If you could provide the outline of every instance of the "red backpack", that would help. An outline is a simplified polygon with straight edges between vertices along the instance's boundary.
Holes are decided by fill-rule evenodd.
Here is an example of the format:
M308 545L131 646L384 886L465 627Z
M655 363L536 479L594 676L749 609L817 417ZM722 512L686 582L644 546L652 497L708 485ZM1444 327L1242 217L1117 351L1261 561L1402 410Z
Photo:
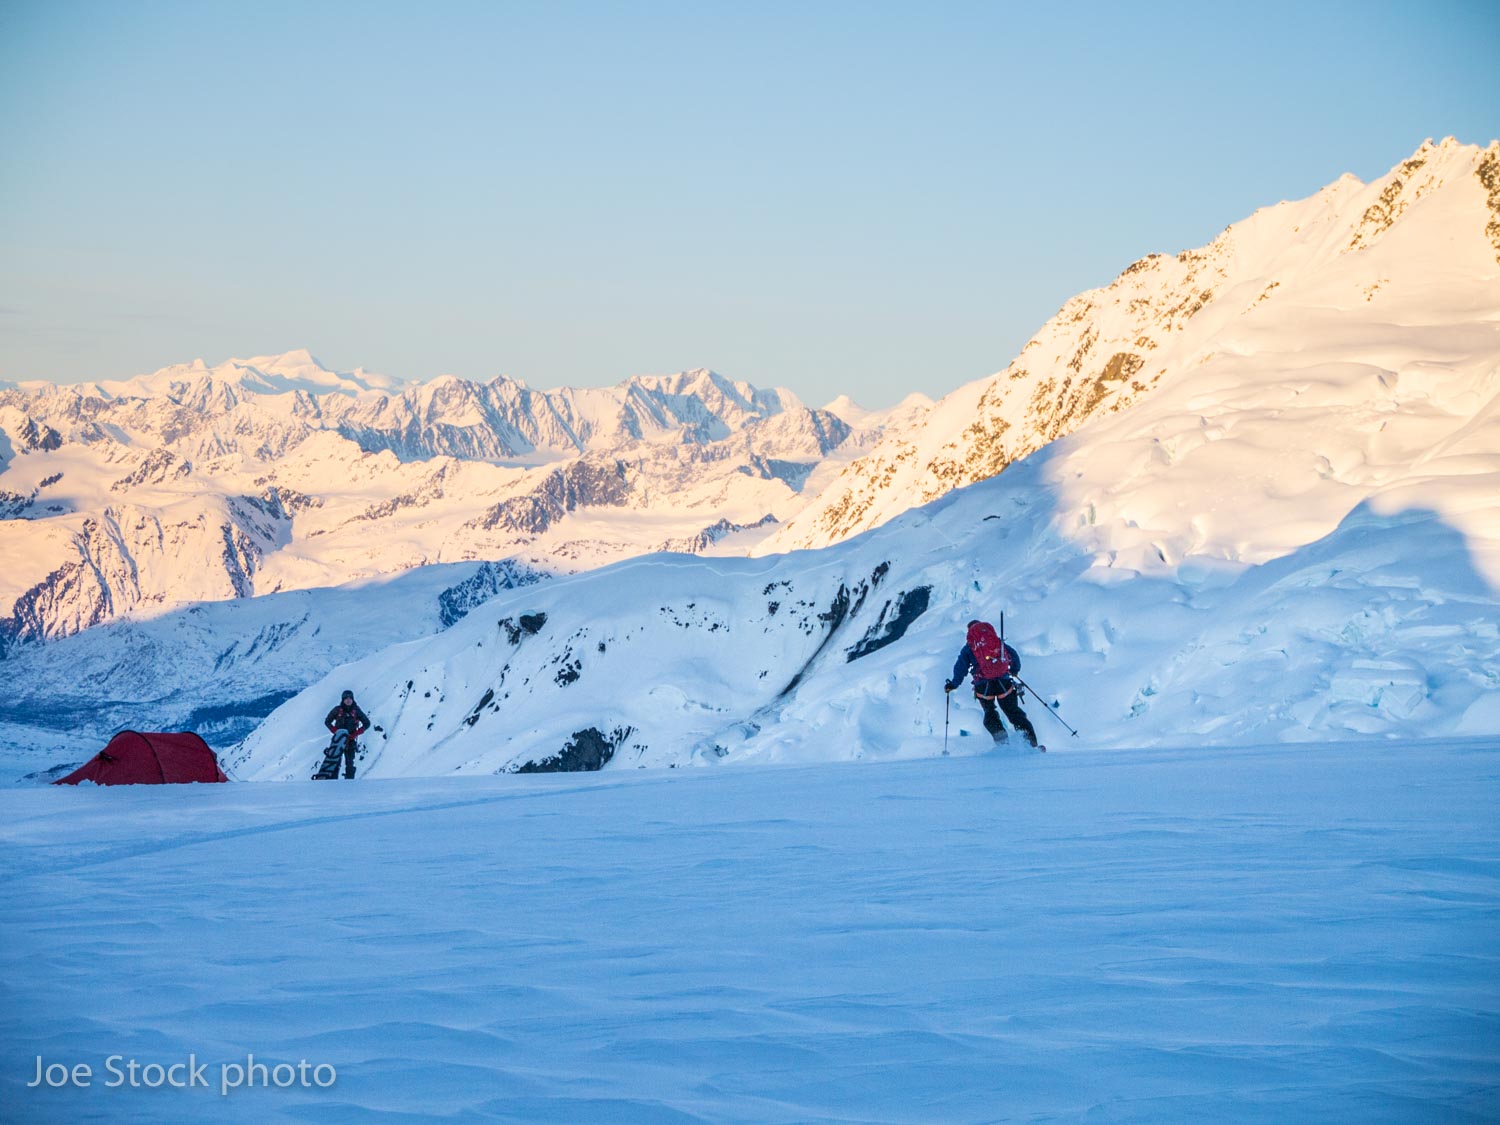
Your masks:
M967 643L974 657L979 677L985 679L996 679L1010 675L1013 670L1009 647L1001 641L993 626L981 621L968 626Z

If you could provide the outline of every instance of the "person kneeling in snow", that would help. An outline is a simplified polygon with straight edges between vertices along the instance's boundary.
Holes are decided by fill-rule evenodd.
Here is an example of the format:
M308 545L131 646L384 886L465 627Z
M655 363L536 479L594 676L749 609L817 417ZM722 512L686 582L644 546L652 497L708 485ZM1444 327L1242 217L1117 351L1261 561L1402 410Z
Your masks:
M944 685L945 692L952 693L972 669L974 694L983 707L985 727L997 744L1007 742L1008 736L997 711L997 706L1032 747L1038 746L1034 727L1020 707L1018 686L1013 677L1020 669L1020 657L1009 644L1001 641L992 625L977 619L968 623L966 642L954 666L951 678Z
M342 695L340 704L331 710L325 718L325 726L334 736L334 741L343 757L345 770L344 779L353 779L355 775L355 754L358 748L356 740L370 725L370 720L355 701L352 691L346 689Z

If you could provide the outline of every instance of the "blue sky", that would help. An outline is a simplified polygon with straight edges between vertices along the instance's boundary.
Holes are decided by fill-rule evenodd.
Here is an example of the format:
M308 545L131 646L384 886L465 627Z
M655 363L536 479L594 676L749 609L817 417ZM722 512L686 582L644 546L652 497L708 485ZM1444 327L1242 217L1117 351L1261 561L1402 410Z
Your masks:
M1310 194L1345 172L1378 177L1430 136L1483 144L1500 134L1500 4L1463 2L1216 5L837 3L150 3L0 0L0 379L120 378L176 362L310 348L326 363L412 377L513 375L540 386L609 384L633 374L706 366L819 403L843 391L877 407L918 389L934 395L1002 368L1063 301L1148 253L1198 246L1257 207Z

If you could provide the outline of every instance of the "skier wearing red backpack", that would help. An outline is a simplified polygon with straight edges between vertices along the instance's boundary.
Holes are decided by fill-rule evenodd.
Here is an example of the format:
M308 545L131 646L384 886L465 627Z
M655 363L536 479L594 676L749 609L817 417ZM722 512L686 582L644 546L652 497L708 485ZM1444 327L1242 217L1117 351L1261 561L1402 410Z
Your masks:
M998 636L993 626L986 622L973 620L968 623L966 642L954 666L951 678L944 684L945 692L953 692L972 669L974 694L983 707L985 727L997 744L1009 739L997 709L1002 710L1011 724L1033 748L1041 749L1032 724L1020 707L1020 690L1013 676L1020 672L1020 658L1016 650Z

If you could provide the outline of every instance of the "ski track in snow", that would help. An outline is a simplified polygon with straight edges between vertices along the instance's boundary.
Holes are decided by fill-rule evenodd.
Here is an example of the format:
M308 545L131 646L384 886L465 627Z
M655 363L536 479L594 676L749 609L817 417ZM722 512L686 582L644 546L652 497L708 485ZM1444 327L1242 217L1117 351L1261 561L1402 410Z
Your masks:
M466 1118L569 1121L1408 1120L1490 1120L1500 1109L1500 819L1494 815L1500 741L1010 755L743 770L412 779L368 783L0 790L3 872L0 1115L9 1120L265 1121ZM330 1062L340 1075L331 1090L25 1090L36 1059L101 1065L110 1053L170 1064L195 1053L216 1074L220 1061Z

